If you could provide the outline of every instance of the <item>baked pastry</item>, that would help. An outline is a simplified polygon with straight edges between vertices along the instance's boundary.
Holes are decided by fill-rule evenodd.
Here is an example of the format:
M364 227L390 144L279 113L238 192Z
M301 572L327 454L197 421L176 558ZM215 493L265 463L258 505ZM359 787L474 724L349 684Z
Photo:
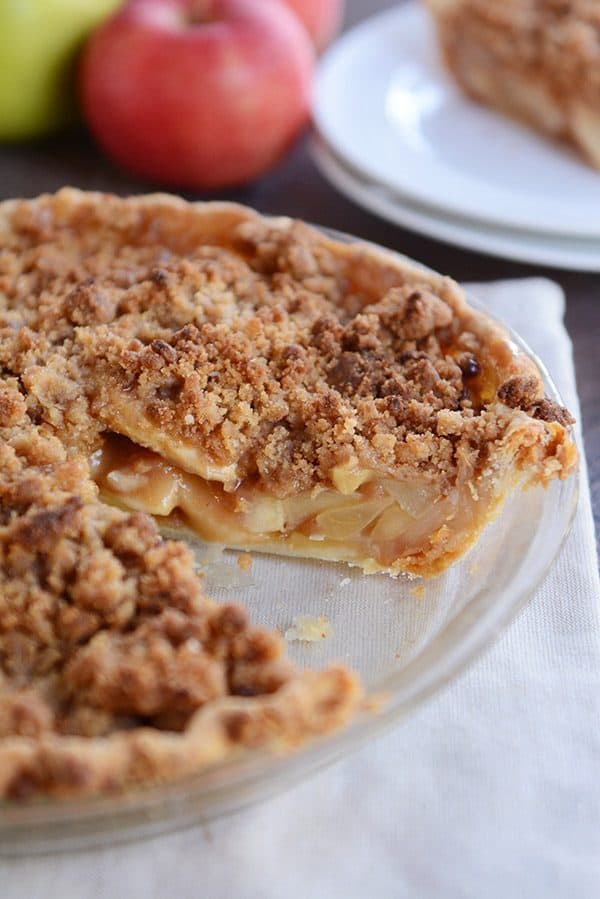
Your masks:
M358 680L342 667L303 674L283 660L277 637L251 627L240 608L211 604L202 593L187 547L162 540L152 519L230 546L345 561L373 570L435 575L469 546L514 482L539 483L570 474L577 462L566 411L544 397L540 373L495 323L466 304L458 285L365 244L342 244L288 218L267 219L241 206L220 203L196 204L161 195L126 199L66 189L55 195L0 204L0 796L102 792L187 774L248 747L287 746L344 724L362 704Z
M551 136L569 140L593 166L600 169L600 4L595 0L425 0L434 16L445 62L461 87L471 96Z

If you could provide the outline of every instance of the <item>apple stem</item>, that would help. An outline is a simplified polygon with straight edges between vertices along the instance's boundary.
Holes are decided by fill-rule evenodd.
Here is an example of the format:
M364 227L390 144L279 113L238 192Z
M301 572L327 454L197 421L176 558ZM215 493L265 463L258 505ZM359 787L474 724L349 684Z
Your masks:
M192 25L209 24L218 20L218 18L214 13L214 3L209 0L192 0L189 4L188 9L184 15L184 20L187 25Z

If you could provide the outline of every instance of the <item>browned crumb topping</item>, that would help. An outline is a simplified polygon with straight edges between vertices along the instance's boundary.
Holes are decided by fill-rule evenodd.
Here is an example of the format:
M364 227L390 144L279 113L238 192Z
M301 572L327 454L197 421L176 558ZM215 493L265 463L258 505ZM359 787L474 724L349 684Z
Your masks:
M119 399L135 412L149 447L157 430L192 447L217 466L235 465L234 483L250 476L278 495L298 492L329 480L332 467L353 457L365 465L411 478L413 472L452 484L465 446L485 456L486 446L506 429L509 419L486 407L481 394L494 376L493 362L483 358L481 341L457 316L459 293L451 281L439 278L435 291L427 280L400 276L391 266L367 279L368 265L350 264L301 222L282 228L257 218L238 225L218 245L185 228L191 212L167 211L107 197L102 202L58 196L15 205L0 258L0 358L6 375L17 377L31 417L49 426L65 446L92 451L104 429L120 430ZM457 413L450 430L447 412Z
M537 379L529 376L515 376L503 383L498 391L498 398L504 403L512 408L522 408L535 418L550 422L555 421L565 427L572 425L575 420L567 410L545 396L540 399Z
M456 0L451 4L443 5L437 0L429 0L433 9L439 8L442 18L460 16L463 30L467 30L479 44L494 54L500 64L525 68L538 75L543 72L552 82L556 94L576 92L578 98L587 98L596 105L600 86L600 6L596 0Z
M501 25L527 27L541 31L543 25L556 35L562 31L566 31L576 23L593 30L596 36L600 38L600 12L596 0L457 0L460 5L477 13L490 21Z

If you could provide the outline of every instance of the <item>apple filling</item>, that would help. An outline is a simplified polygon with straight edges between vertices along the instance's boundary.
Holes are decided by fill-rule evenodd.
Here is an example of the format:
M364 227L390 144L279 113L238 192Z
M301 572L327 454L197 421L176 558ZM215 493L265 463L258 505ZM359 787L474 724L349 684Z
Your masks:
M187 527L203 541L220 543L231 548L347 562L357 565L367 572L382 570L399 571L406 567L401 561L443 542L443 555L464 549L464 530L473 526L475 506L480 498L456 487L444 496L431 484L390 480L366 469L349 471L340 466L332 471L332 485L285 497L270 496L249 479L230 492L220 483L190 473L123 437L109 433L92 459L92 473L105 499L116 504L151 514L165 525ZM460 523L460 535L455 532Z

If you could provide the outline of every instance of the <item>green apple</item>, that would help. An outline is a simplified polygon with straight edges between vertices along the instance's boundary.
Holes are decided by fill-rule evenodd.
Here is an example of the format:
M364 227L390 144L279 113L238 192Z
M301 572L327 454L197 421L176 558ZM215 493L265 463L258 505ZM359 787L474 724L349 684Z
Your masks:
M89 33L119 5L122 0L0 0L0 140L15 140L39 136L59 129L74 119L76 106L74 86L75 64L78 53Z

